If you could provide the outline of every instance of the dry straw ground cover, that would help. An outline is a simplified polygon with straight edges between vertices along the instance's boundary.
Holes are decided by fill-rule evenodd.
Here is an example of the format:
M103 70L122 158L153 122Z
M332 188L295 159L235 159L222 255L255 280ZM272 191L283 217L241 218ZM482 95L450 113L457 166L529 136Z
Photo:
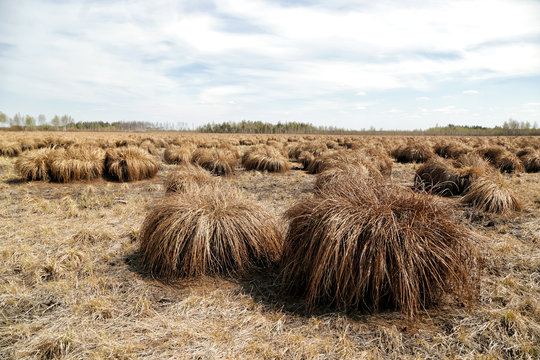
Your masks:
M444 138L445 149L438 138L400 137L217 135L167 133L0 133L0 291L0 359L34 359L173 358L186 359L420 359L536 359L540 357L540 173L506 170L486 156L490 164L475 156L492 147L525 168L540 149L538 138ZM64 153L83 145L109 153L111 161L102 160L103 176L71 177L67 183L51 182L51 152ZM300 273L286 271L285 255L275 263L276 248L257 259L257 247L273 230L310 240L311 248L292 257L307 264ZM425 171L444 182L457 182L455 174L468 176L474 167L489 166L469 177L470 184L455 196L427 195L414 184L422 162L434 158L443 162L445 169ZM245 170L240 159L252 148L272 146L272 157L284 156L290 165L288 173ZM159 269L144 264L166 264L145 253L145 240L156 239L150 254L177 255L171 263L173 276L162 278ZM106 173L114 165L117 170L136 163L139 174L155 175L138 181L118 182ZM165 150L181 148L206 169L165 159ZM325 159L331 166L315 176L302 169L316 159ZM386 162L396 148L405 149L407 163ZM362 257L353 254L363 249L377 255L378 262L361 263ZM295 231L304 214L315 214L307 231ZM197 245L208 257L202 256L180 245ZM182 269L201 269L188 278L179 276ZM183 268L185 255L195 255L193 266ZM164 240L178 253L157 245ZM335 230L338 223L346 224L348 232ZM378 183L362 190L350 188L366 186L368 180ZM298 293L285 286L302 283ZM291 235L286 235L285 245L291 247ZM148 231L151 226L160 226L160 231ZM67 172L78 168L66 163ZM400 266L402 260L410 261L410 266ZM125 147L137 149L127 155ZM483 265L476 280L477 265ZM320 238L307 234L316 230Z

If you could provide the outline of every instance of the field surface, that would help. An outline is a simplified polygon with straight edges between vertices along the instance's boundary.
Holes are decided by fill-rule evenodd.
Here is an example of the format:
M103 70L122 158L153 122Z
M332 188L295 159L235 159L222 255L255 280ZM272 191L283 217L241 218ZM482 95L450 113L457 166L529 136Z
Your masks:
M255 143L270 143L282 150L297 143L323 140L341 145L337 136L329 137L226 135L114 134L0 133L3 145L30 138L38 142L48 136L47 146L68 139L73 142L91 141L95 146L108 141L104 148L125 137L140 145L146 139L153 147L148 150L159 165L157 176L140 181L120 182L101 177L91 181L57 182L24 180L14 166L20 156L0 156L0 359L100 359L104 358L251 359L454 359L539 359L540 352L540 173L515 172L502 174L506 183L523 204L523 210L502 215L481 212L460 203L457 197L440 198L458 208L463 224L480 235L485 261L481 276L478 301L470 306L449 295L439 307L424 309L412 319L392 310L369 313L353 309L346 311L324 308L308 309L301 300L280 295L274 270L259 273L242 280L219 277L207 277L190 280L161 281L142 270L138 249L141 225L150 207L165 195L163 182L178 166L163 161L163 153L174 137L196 144L227 142L241 155ZM302 195L313 191L316 175L307 173L298 159L291 158L289 172L277 173L246 170L238 162L234 174L223 177L223 181L237 187L281 217ZM499 138L385 138L347 137L346 142L379 149L388 155L395 146L408 141L423 142L433 147L440 141L458 141L474 148L495 144L515 153L522 148L540 146L539 139ZM390 176L386 181L411 187L419 164L394 162ZM285 232L288 220L282 219Z

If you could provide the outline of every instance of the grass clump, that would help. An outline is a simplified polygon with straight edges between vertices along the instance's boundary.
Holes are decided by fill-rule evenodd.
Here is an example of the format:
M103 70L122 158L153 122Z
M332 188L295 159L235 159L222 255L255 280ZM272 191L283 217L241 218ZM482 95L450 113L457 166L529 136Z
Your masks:
M19 175L25 179L31 181L37 181L41 180L45 181L49 180L49 162L55 150L46 148L37 150L27 151L17 158L15 165L15 167Z
M255 147L246 152L242 158L242 164L246 170L253 170L273 172L283 173L289 171L290 166L288 161L277 148L270 146L265 145L261 146Z
M439 158L434 158L425 163L417 169L414 181L414 187L418 190L428 191L441 196L455 196L463 194L469 187L476 178L485 172L485 168L468 166L466 167L454 167L452 163Z
M211 184L216 184L220 180L216 177L211 175L208 171L197 165L191 164L187 164L181 165L173 172L167 176L164 185L166 193L177 193L190 192L192 189Z
M172 146L174 147L168 147L164 152L164 159L167 164L185 164L190 162L192 153L192 149L189 147Z
M114 149L110 149L106 152L105 163L106 174L113 179L123 182L136 181L154 177L157 173L158 169L158 165L154 157L144 150L133 146L128 146L126 147L119 147Z
M491 213L506 214L515 211L521 211L523 207L520 200L516 197L504 179L500 174L491 174L491 176L483 176L475 180L469 188L467 192L462 199L463 203L472 205L475 208L482 211Z
M103 168L104 152L101 148L91 147L69 147L67 150L59 149L53 152L49 159L49 169L51 181L63 183L74 181L79 181L84 180L89 181L101 177L103 173Z
M428 145L424 143L414 143L404 146L398 147L391 152L392 157L394 157L397 162L404 163L412 163L410 162L418 163L422 163L427 161L435 155Z
M164 198L150 210L142 226L140 240L140 251L142 255L142 262L146 270L159 277L168 278L178 277L185 278L215 274L243 276L256 267L264 267L277 260L281 250L283 236L276 216L266 208L252 201L236 188L224 187L202 187L193 189L188 193L180 193Z
M476 277L479 262L473 234L456 220L453 209L430 196L374 180L363 178L342 183L340 187L333 187L305 197L285 213L290 222L284 245L280 277L286 292L298 294L304 298L309 305L330 304L342 308L365 308L370 310L391 307L413 317L420 309L440 303L444 293L455 292L463 299L472 299L476 293L478 281Z
M211 172L215 175L222 176L226 176L234 174L236 166L238 165L238 160L235 152L230 150L218 148L199 148L193 152L192 158L192 162Z

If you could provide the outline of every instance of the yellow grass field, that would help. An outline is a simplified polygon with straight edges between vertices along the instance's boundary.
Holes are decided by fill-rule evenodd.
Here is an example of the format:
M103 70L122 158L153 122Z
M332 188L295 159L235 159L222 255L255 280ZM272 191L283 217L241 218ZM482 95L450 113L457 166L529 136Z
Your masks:
M161 133L5 132L0 134L0 359L170 359L540 359L540 172L534 172L534 162L540 163L540 137L391 137L332 135L226 135L165 132ZM463 201L465 193L448 196L429 195L455 210L459 224L477 234L483 261L476 299L470 303L448 292L437 306L423 308L412 316L388 307L373 312L359 307L307 306L304 299L281 293L277 268L259 269L241 277L212 275L164 280L144 270L139 249L142 224L152 206L171 194L165 192L165 180L184 162L195 162L220 176L218 186L231 186L276 215L284 235L289 227L284 212L313 191L318 173L344 162L363 165L368 176L379 176L381 181L405 188L414 187L416 171L429 159L437 159L447 164L474 153L487 164L481 175L514 196L521 208L512 209L507 201L500 205L505 210L497 213ZM45 180L30 180L21 161L43 149L51 156L43 161ZM138 148L136 173L121 173L126 147ZM465 165L444 165L464 176ZM36 159L24 165L36 170ZM115 161L115 173L107 166ZM61 175L52 174L56 165ZM173 150L180 154L173 160Z

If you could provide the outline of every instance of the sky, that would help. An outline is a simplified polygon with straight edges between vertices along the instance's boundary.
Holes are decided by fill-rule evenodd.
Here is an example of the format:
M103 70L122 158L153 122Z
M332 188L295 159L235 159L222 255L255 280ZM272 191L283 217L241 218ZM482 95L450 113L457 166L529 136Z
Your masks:
M48 116L69 114L77 121L147 121L196 126L211 122L251 120L275 123L293 121L352 129L421 129L448 124L494 126L510 119L540 123L540 1L519 0L415 1L370 1L202 0L168 1L60 0L48 1L0 0L0 111L12 116L16 113Z

